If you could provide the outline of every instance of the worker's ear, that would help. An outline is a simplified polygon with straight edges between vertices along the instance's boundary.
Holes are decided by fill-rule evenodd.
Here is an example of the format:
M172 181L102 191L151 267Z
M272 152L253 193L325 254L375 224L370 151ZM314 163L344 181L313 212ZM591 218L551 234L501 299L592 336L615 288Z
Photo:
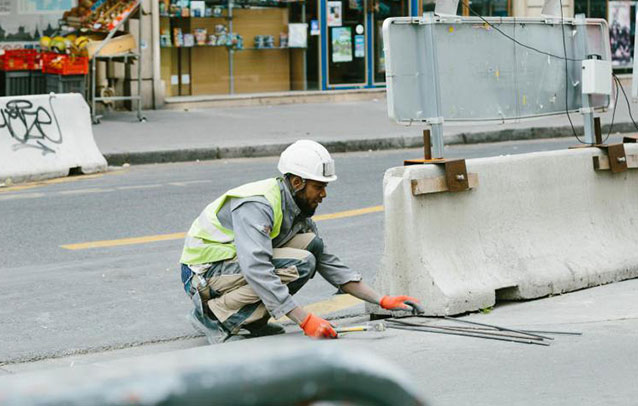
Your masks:
M293 189L295 193L301 190L305 185L304 179L296 175L291 175L290 178L290 182Z

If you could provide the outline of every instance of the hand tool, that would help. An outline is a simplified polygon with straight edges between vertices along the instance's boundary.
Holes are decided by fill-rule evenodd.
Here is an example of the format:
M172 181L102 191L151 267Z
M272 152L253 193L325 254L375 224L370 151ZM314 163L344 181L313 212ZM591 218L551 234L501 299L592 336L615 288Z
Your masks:
M338 334L345 333L355 332L372 331L380 332L385 331L386 327L384 323L371 323L366 325L346 327L337 328L336 330Z

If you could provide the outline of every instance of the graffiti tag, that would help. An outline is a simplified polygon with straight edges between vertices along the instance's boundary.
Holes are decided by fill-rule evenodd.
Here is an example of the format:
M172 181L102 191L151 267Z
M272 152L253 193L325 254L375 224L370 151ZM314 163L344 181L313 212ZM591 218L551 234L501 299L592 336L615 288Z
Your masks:
M42 106L35 107L31 101L27 100L12 100L6 103L4 107L0 108L0 129L6 128L10 136L18 142L13 148L15 150L26 148L33 148L41 150L43 155L56 152L51 144L62 144L62 136L54 109L50 99L54 96L49 96L49 110Z

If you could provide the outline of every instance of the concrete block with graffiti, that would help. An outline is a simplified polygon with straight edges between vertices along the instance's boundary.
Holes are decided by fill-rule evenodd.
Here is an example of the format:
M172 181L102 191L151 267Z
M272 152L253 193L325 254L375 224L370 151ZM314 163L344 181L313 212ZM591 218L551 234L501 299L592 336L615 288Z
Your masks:
M4 97L0 98L0 183L19 182L65 176L72 170L82 173L93 173L107 170L107 162L98 149L93 136L88 106L80 94L51 94L47 95Z

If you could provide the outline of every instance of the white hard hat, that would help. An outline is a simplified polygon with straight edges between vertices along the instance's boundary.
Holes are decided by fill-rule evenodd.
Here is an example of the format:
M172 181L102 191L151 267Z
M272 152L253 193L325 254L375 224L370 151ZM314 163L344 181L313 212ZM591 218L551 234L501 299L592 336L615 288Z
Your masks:
M323 182L331 182L336 180L335 167L334 161L325 147L315 141L307 140L299 140L286 148L281 154L278 165L278 170L283 174L289 173L299 176L304 179L308 179Z

